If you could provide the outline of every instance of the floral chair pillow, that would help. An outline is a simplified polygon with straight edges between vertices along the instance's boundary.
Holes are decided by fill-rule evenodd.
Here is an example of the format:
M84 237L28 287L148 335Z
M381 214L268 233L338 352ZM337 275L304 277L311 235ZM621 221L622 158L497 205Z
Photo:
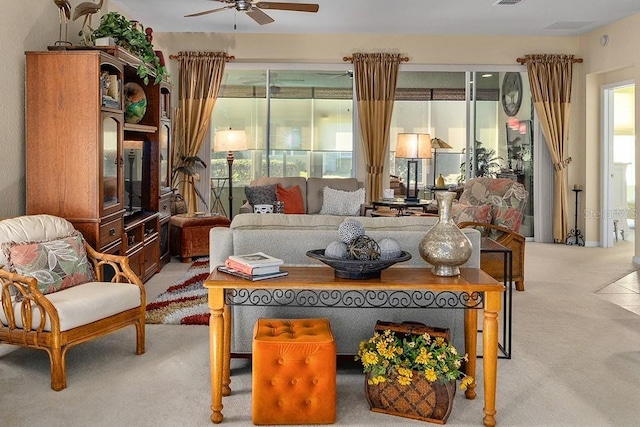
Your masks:
M492 206L488 204L477 206L469 205L462 203L454 203L452 206L452 218L456 224L463 222L468 222L491 223L492 217Z
M81 233L75 232L66 237L48 241L23 243L3 243L2 248L9 262L10 270L22 275L36 278L38 282L38 289L44 294L51 293L95 280L95 276L92 265L88 259Z

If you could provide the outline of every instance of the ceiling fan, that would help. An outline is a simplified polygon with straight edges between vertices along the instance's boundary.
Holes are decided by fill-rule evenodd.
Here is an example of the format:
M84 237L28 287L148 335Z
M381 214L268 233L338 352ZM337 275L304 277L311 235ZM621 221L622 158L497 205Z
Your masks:
M259 24L262 25L268 24L275 21L261 9L265 9L306 12L317 12L319 8L319 4L303 3L273 2L254 0L210 0L229 4L226 6L184 16L187 17L193 17L205 15L230 9L234 9L243 12Z

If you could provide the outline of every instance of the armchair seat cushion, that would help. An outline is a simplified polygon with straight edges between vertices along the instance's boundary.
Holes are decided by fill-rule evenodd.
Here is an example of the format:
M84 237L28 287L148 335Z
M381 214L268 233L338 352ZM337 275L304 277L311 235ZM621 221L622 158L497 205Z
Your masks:
M91 282L46 295L58 312L61 332L65 331L97 321L141 305L141 296L139 286L128 283ZM23 325L20 313L22 303L14 300L12 306L17 326L22 329ZM33 331L39 327L42 316L36 306L32 304ZM44 328L46 332L51 332L51 320L47 317ZM0 309L0 320L4 326L8 324L4 312Z

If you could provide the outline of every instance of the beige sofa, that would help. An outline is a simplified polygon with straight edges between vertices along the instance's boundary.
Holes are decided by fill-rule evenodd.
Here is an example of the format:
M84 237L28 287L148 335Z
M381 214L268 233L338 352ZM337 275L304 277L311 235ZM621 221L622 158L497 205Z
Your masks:
M287 188L297 184L300 188L305 208L305 213L310 214L318 214L322 208L323 198L323 192L325 185L337 190L350 191L355 191L363 187L363 183L359 182L356 178L321 178L289 177L260 177L250 182L250 186L259 186L277 184ZM253 207L247 202L240 207L239 213L253 213Z
M305 256L308 250L325 248L329 243L338 239L337 229L346 217L326 215L306 215L258 214L248 213L235 216L229 228L212 228L210 232L210 264L212 270L223 263L228 256L234 254L244 254L261 251L284 260L285 265L325 267L320 261ZM355 354L360 340L370 337L377 320L396 321L418 321L434 326L449 327L453 334L455 344L460 348L464 348L464 336L463 309L383 308L358 308L267 306L235 306L231 307L233 319L232 352L238 354L251 353L252 328L259 317L279 318L326 317L330 319L339 354ZM413 258L390 268L430 267L419 255L418 244L428 229L436 222L436 217L356 217L365 227L366 235L376 240L391 236L401 244L402 249L411 253ZM480 233L474 229L462 230L472 242L473 252L465 267L480 267Z

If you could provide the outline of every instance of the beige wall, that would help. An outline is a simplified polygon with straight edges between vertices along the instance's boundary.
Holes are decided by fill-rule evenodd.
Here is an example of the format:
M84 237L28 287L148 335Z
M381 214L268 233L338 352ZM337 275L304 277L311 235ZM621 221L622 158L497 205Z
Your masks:
M602 86L630 80L640 83L640 52L632 41L640 40L640 13L597 30L581 38L581 47L585 60L582 66L582 75L584 82L587 102L576 112L580 115L574 119L582 123L580 138L584 143L583 149L586 154L582 167L589 172L584 174L585 190L585 208L596 210L600 210L602 130L601 126L602 108ZM585 220L585 230L588 242L598 240L600 231L599 222L596 218ZM639 140L640 110L640 92L636 90L635 108L636 136L636 146ZM636 181L640 176L640 150L636 149ZM637 238L634 262L640 263L640 242ZM600 37L607 34L610 42L605 46L600 45ZM640 200L638 190L636 186L636 200Z
M569 53L585 59L584 64L576 64L574 71L573 103L569 153L573 160L569 168L569 183L582 183L585 187L585 198L590 209L599 206L599 131L598 127L599 107L599 85L618 77L616 70L628 69L622 73L639 81L640 65L640 51L629 48L629 40L640 39L640 15L636 15L582 37L466 37L353 34L326 35L310 34L306 35L155 33L154 45L163 50L166 58L183 50L223 50L236 57L236 63L253 62L343 63L342 58L356 52L398 52L411 58L407 68L418 63L440 66L463 65L516 66L516 58L528 53ZM0 85L3 95L1 122L3 131L3 178L0 184L0 218L24 213L25 206L24 183L24 51L44 49L58 38L58 19L55 4L40 0L24 0L16 3L0 17L2 74ZM587 221L585 225L586 239L591 242L598 240L598 226ZM610 44L604 48L599 43L600 36L605 33L609 34ZM69 31L70 37L77 41L78 23L74 22ZM169 71L176 77L175 61L169 61ZM636 114L640 114L638 103L639 91L636 91ZM136 17L143 23L145 17Z

